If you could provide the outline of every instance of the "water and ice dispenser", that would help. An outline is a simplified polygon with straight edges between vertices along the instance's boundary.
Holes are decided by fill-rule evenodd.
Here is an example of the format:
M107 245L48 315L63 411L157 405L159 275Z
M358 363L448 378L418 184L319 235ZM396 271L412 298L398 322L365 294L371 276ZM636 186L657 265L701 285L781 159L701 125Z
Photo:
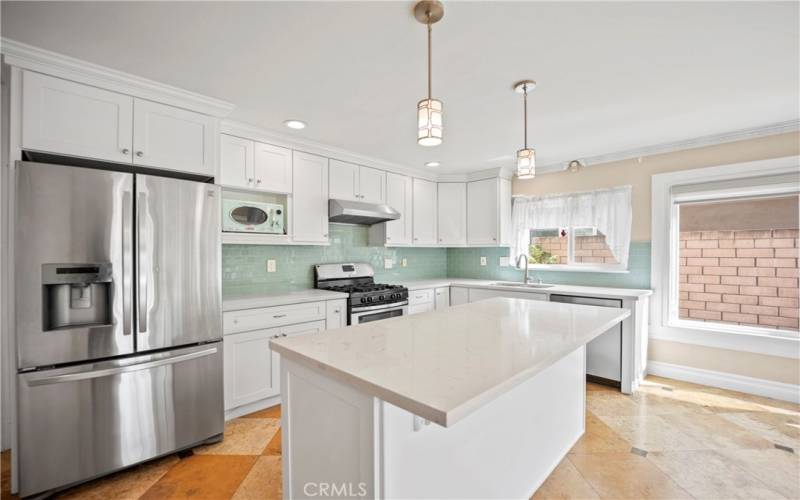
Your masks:
M112 269L110 263L87 263L82 264L42 264L43 305L43 331L95 325L110 325L112 321Z

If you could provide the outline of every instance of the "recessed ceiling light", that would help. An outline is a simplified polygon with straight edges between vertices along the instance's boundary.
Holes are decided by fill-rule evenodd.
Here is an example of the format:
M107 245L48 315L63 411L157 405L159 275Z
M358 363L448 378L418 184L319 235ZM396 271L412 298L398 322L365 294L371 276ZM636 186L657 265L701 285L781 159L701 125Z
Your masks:
M440 166L440 162L436 161L428 161L430 162L426 162L425 165L427 167L436 167Z
M290 120L286 120L284 123L285 126L292 129L303 129L306 127L306 123L302 121L298 120L292 120L294 119Z

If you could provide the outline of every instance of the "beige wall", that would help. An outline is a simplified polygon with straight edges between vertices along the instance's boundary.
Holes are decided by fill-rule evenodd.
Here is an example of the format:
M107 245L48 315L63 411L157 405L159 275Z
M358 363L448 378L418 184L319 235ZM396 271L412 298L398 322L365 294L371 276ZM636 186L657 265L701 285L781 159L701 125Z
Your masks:
M512 190L514 195L533 195L581 191L632 184L633 219L632 236L633 241L651 241L651 178L653 174L796 155L800 155L800 134L796 132L694 149L587 167L576 173L566 172L541 175L531 180L514 180ZM648 356L650 360L728 373L786 383L796 384L800 383L800 360L651 339Z
M632 236L633 241L649 241L651 217L651 175L659 173L796 155L800 155L800 133L787 133L773 136L657 155L635 159L585 167L577 173L563 172L542 175L530 180L513 180L512 192L516 195L531 195L590 190L632 184L633 219Z
M703 369L729 373L790 384L800 384L800 363L795 359L707 347L691 344L651 339L648 348L648 360L677 364Z

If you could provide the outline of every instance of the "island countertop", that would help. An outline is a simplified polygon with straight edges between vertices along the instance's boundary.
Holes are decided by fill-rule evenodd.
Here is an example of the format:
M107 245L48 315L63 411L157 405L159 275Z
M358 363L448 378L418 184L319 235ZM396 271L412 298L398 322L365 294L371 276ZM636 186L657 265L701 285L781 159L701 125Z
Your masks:
M421 314L405 316L328 331L321 334L284 338L270 341L270 346L283 357L316 370L332 378L431 421L447 427L538 373L631 315L627 309L620 309L506 298L495 298Z

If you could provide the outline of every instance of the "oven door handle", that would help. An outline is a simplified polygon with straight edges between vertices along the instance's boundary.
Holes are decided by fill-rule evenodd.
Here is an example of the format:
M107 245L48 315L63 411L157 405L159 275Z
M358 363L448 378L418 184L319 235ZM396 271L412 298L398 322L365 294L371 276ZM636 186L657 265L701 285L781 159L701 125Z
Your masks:
M390 310L399 308L408 305L408 301L401 302L397 302L389 304L380 304L380 305L352 308L351 310L351 314L359 314L363 312L368 312L380 310Z

